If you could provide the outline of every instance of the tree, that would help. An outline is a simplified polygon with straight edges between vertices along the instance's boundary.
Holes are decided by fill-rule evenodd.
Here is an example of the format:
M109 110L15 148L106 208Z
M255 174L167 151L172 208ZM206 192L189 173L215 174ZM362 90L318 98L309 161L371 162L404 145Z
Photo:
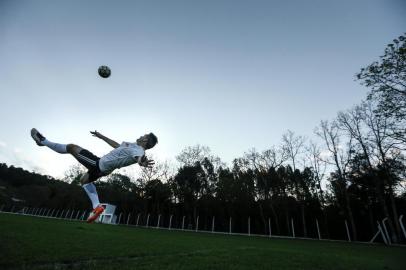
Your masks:
M309 162L310 162L310 166L312 169L316 183L316 189L317 187L319 193L318 195L321 207L323 208L325 205L324 192L322 188L322 183L326 170L326 162L323 158L322 156L322 152L319 145L312 141L310 141L306 148L306 157Z
M119 190L131 192L134 189L135 185L128 176L122 174L116 173L115 173L108 175L106 178L108 184L115 188Z
M390 123L390 119L384 115L375 113L374 105L373 101L366 104L365 115L365 122L370 132L368 138L370 143L373 144L375 149L374 154L378 160L378 166L381 166L385 175L381 178L383 182L383 188L387 189L393 214L393 222L389 214L386 210L385 215L389 220L389 224L393 233L395 228L397 232L392 234L393 241L398 242L401 235L401 230L398 222L398 213L395 201L394 187L397 185L396 177L392 177L394 176L392 165L392 161L396 161L402 158L403 156L399 150L395 146L396 144L389 130Z
M176 158L182 165L187 166L194 166L197 162L201 162L204 158L209 156L210 152L210 148L206 146L202 146L198 144L198 145L193 146L189 146L183 149L180 154L176 156Z
M329 232L328 228L327 217L325 209L326 207L325 192L322 187L322 182L324 178L327 167L327 163L324 159L322 155L322 151L319 145L315 141L310 141L306 147L306 158L308 162L309 160L311 170L313 174L315 187L318 193L317 195L318 201L322 215L325 231L327 238L329 237Z
M196 220L197 214L197 202L199 198L203 195L204 191L205 184L203 181L205 178L205 173L201 166L200 162L196 162L194 166L182 166L174 177L170 182L175 198L183 207L185 211L190 213L190 208L192 208L192 212L193 220Z
M289 130L282 136L283 146L284 151L285 150L286 154L291 161L292 162L293 170L296 170L296 165L298 157L298 155L302 153L303 147L305 142L305 138L302 136L295 136L294 132L293 132Z
M336 169L329 178L333 180L333 187L337 194L342 194L344 201L344 207L347 213L347 214L353 234L354 240L357 240L357 232L354 219L353 212L350 202L350 196L348 190L348 180L346 175L349 162L351 158L352 149L353 143L352 145L351 137L347 145L341 145L341 140L342 134L340 134L340 129L338 123L335 121L331 122L325 121L321 121L319 128L315 133L323 139L330 154L330 164L334 165Z
M215 188L215 184L218 178L219 169L225 166L219 157L212 155L209 147L198 145L185 147L180 154L175 157L180 162L182 167L193 167L200 166L201 173L199 173L199 180L200 182L202 195L212 196Z
M141 167L140 181L145 185L148 182L152 180L159 179L165 182L166 182L173 176L174 172L174 168L170 165L169 161L160 162L155 160L155 165L151 167ZM154 159L153 157L151 158L150 156L150 159Z
M162 210L163 206L165 206L165 204L169 204L171 196L171 191L170 187L168 183L164 183L157 179L148 182L145 187L145 197L152 202L153 207L156 211L156 213L160 214Z
M404 34L397 39L394 39L392 44L387 45L383 56L380 56L380 60L376 61L364 68L355 76L362 82L360 83L372 89L368 96L368 99L378 101L378 106L375 112L376 113L392 119L392 129L391 136L396 139L404 143L406 142L406 131L405 127L406 121L406 39Z
M349 175L350 175L353 182L357 183L362 182L357 179L363 180L366 178L371 181L365 181L359 186L366 190L375 190L376 194L384 213L384 215L388 217L389 213L384 196L384 187L380 182L374 167L377 163L374 159L374 144L371 143L368 137L369 132L368 129L366 113L367 103L363 101L362 105L358 105L351 109L344 112L339 112L337 118L337 122L341 130L342 130L351 138L355 141L359 149L355 149L356 155L351 158ZM371 198L367 196L368 201L366 203L367 206L373 205L370 199Z
M85 167L80 164L76 164L69 167L68 170L65 171L63 180L71 184L78 185L82 184L80 182L80 180L81 176L86 172Z
M298 155L302 153L305 141L305 138L302 136L295 136L294 132L289 130L283 135L282 139L283 143L283 147L288 157L292 163L293 169L290 180L291 180L295 188L294 189L296 195L296 199L299 201L300 205L301 214L304 231L304 236L307 237L307 229L305 215L305 206L304 197L302 193L303 190L299 187L300 180L299 176L300 172L296 170L296 166Z

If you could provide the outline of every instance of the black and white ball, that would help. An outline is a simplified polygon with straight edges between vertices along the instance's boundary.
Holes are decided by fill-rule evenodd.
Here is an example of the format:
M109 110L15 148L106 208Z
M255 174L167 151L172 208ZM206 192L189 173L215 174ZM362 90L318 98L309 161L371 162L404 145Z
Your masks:
M101 65L98 69L98 73L101 77L106 78L107 78L111 75L111 71L109 67L107 66L102 65L102 67Z

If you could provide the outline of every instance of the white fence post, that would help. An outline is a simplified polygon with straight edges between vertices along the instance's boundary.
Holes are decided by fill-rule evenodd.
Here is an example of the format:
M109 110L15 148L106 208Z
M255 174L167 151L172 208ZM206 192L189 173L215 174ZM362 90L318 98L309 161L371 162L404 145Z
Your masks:
M127 219L127 225L129 225L129 221L131 216L131 213L129 213Z
M122 215L122 213L120 213L119 216L117 224L120 224Z
M316 218L316 223L318 235L319 240L321 240L321 237L319 227L318 221Z
M378 221L377 222L378 230L377 232L369 242L370 243L372 243L380 233L382 236L382 238L385 244L388 245L387 238L386 240L385 234L382 229Z
M215 216L213 216L212 221L212 232L214 232L215 220Z
M158 215L158 220L156 228L159 228L160 221L161 215Z
M292 233L294 239L295 237L295 235L294 222L292 217L291 219Z
M248 217L248 235L252 234L251 233L250 226L250 217Z
M149 221L150 215L149 213L147 216L146 228L147 227L148 228Z
M197 232L198 230L199 220L199 216L197 216L196 225L195 231Z
M169 230L171 230L172 219L173 215L170 215L169 226Z
M140 214L137 215L136 226L138 226L139 222Z
M272 233L271 220L272 219L268 218L268 222L269 236L270 238L272 235Z
M399 222L403 232L403 233L406 240L406 231L402 221L403 217L403 216L402 214L399 218Z
M345 224L347 233L348 241L351 242L351 239L349 230L347 220L345 220Z
M182 224L182 230L184 230L184 229L185 215L184 217L183 215Z
M229 234L233 233L232 232L232 217L230 217L229 222Z
M80 211L79 209L77 212L77 214L75 218L77 221L79 219Z
M383 219L382 222L383 227L387 237L388 243L388 245L391 245L391 238L388 232L387 228L385 224L385 221L389 219L387 217Z

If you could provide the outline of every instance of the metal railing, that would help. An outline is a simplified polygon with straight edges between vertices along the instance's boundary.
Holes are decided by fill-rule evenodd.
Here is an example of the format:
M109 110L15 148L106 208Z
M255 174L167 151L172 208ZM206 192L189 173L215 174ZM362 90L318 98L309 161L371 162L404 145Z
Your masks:
M216 219L213 215L211 222L211 229L203 229L199 228L199 216L196 217L194 228L189 226L185 229L185 222L186 216L182 216L182 222L176 227L173 223L174 215L169 215L169 222L167 226L163 226L162 215L157 215L157 223L151 224L151 214L146 214L143 225L140 219L142 215L141 212L134 216L135 222L131 223L132 213L126 215L121 212L118 215L117 222L112 224L119 225L147 228L172 230L179 231L198 232L231 235L238 235L253 236L273 238L300 239L315 240L330 241L347 242L366 243L371 244L381 236L384 244L391 245L390 235L385 223L387 218L383 219L380 224L377 220L378 230L369 242L357 241L351 240L350 231L346 220L344 220L343 228L347 235L347 239L336 240L323 238L320 229L319 224L317 219L315 219L315 224L318 234L314 237L298 237L295 233L295 226L293 218L290 223L291 227L290 229L291 235L276 235L272 233L271 219L268 217L268 226L266 234L260 234L252 233L251 228L251 216L247 220L247 232L243 233L233 231L233 219L229 216L228 223L228 231L216 231ZM10 213L29 216L78 221L85 221L91 211L86 210L64 209L33 208L29 207L21 207L12 206L7 208L3 204L0 208L0 213ZM406 231L402 221L404 215L400 215L399 222L406 240Z

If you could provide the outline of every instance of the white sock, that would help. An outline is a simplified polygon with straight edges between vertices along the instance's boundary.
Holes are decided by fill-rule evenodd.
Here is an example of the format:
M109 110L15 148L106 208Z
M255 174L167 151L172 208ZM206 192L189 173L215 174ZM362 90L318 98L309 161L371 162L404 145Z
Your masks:
M93 209L97 207L100 204L96 188L94 184L93 183L83 184L82 186L86 192L92 203L93 207Z
M62 154L67 153L66 146L68 145L64 144L60 144L52 142L46 139L42 140L44 141L41 141L42 144L48 147L54 151L55 151Z

